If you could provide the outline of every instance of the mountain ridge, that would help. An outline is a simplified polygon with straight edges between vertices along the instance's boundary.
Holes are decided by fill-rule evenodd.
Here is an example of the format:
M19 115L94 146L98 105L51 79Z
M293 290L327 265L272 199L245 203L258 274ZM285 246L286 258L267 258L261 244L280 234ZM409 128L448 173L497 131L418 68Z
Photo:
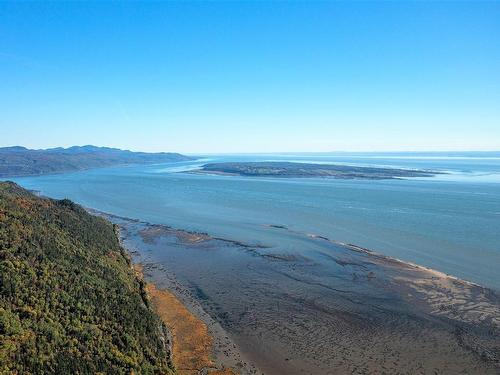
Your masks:
M121 165L144 164L150 164L166 162L175 162L193 160L191 157L177 153L165 152L153 153L141 152L137 152L115 148L94 146L95 145L73 146L66 148L59 147L47 149L30 149L17 145L0 148L0 177L14 177L40 175L54 173L68 172L88 169Z

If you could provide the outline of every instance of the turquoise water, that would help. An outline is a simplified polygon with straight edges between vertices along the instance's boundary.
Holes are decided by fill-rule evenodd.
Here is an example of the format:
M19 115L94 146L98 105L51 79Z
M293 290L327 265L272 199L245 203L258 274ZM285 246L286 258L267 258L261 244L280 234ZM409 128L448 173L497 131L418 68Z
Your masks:
M196 161L147 166L135 166L99 169L73 173L13 179L25 187L40 191L45 195L56 198L70 198L83 205L114 214L167 225L177 228L204 232L248 243L271 246L284 251L307 251L300 242L269 229L268 224L286 225L291 231L324 236L339 241L359 245L387 255L437 269L453 275L500 290L500 153L435 154L364 154L232 155L206 156ZM189 174L181 172L212 161L235 161L239 160L282 160L431 169L450 172L435 178L378 181L360 180L248 178Z

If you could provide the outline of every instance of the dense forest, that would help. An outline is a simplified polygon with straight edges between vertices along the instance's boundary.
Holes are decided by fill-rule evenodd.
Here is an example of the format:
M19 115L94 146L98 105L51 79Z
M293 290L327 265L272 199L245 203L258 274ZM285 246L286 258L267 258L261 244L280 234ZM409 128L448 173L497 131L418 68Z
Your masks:
M84 209L68 200L54 200L37 197L13 183L4 182L0 184L0 374L77 374L100 373L125 374L170 374L174 372L170 359L170 350L165 328L159 319L151 310L141 281L135 277L128 258L118 241L113 225L103 219L89 215Z

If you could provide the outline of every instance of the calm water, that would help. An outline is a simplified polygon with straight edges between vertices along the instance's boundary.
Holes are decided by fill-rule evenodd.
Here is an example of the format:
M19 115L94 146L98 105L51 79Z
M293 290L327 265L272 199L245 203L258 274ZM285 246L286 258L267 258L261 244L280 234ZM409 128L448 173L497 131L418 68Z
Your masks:
M44 194L56 198L69 198L89 207L119 215L167 225L177 228L199 231L244 242L271 246L282 251L301 252L301 243L267 228L268 224L285 225L295 232L319 235L369 248L375 251L437 269L500 290L500 153L484 154L359 154L239 155L207 156L198 161L146 166L110 168L47 176L19 178L14 179L26 188L38 190ZM421 168L451 172L436 178L380 181L318 179L289 179L255 178L198 175L181 172L211 161L232 161L237 160L282 160L361 165Z

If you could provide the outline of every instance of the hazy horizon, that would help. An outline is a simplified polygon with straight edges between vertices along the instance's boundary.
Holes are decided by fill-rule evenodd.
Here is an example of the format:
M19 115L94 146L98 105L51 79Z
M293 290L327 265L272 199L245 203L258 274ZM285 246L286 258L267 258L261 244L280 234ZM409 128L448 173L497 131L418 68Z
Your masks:
M247 155L258 154L262 155L287 154L343 154L404 154L406 153L411 154L440 154L444 153L451 154L465 154L469 153L474 154L479 154L483 153L487 154L494 153L500 153L500 149L496 150L469 150L465 149L453 150L428 150L419 149L415 150L341 150L319 151L280 151L254 152L250 151L246 152L179 152L188 155ZM150 151L141 149L95 144L73 144L65 146L53 146L41 148L34 148L19 144L0 145L0 148L24 147L30 150L48 150L60 148L66 149L72 147L83 147L90 146L102 148L112 148L129 151L136 152L178 152L174 150L166 150Z

